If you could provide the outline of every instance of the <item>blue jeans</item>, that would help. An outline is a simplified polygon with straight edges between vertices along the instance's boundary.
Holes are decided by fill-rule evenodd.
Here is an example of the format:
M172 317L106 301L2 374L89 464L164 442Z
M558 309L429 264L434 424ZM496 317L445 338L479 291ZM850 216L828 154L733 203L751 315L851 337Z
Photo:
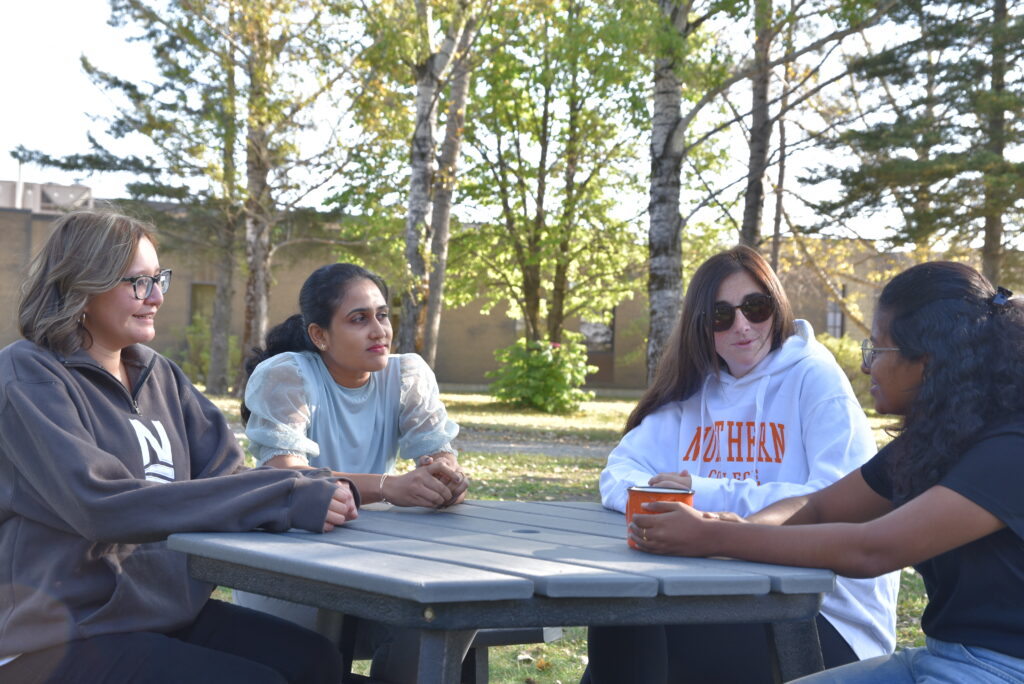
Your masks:
M993 684L1024 683L1024 660L987 649L926 638L926 647L906 649L889 656L878 657L828 670L796 680L793 684L912 684L916 683L935 684Z

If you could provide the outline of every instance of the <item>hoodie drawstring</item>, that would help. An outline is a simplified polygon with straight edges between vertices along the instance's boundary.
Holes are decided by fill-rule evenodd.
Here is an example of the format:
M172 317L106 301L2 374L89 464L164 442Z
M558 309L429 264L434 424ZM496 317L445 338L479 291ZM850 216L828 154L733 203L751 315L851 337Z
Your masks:
M772 376L766 373L759 381L756 393L755 404L755 454L755 481L759 486L761 483L759 471L760 456L760 446L765 436L765 426L763 420L764 407L767 390Z

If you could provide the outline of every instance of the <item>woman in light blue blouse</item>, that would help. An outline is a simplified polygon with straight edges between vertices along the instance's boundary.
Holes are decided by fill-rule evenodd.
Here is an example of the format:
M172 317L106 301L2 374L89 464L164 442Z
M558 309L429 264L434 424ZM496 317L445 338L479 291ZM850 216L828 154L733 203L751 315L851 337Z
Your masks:
M251 451L260 465L295 468L328 468L353 479L365 503L383 501L397 505L441 507L463 500L467 484L451 444L459 429L446 415L432 371L417 354L390 355L392 332L388 310L388 290L382 279L357 265L338 263L319 268L305 281L299 296L300 312L269 331L265 346L246 361L250 374L243 409ZM390 475L398 455L416 461L419 467L403 475Z
M432 370L417 354L390 355L392 331L388 310L388 289L380 277L354 264L338 263L317 268L307 279L299 294L300 312L269 331L264 348L247 359L248 380L242 409L251 450L258 464L284 468L329 468L354 482L364 503L382 502L402 506L442 507L463 501L468 483L451 445L459 427L447 417ZM413 633L362 620L357 631L356 657L373 657L371 674L375 680L402 682L415 679L415 640ZM274 614L312 629L317 625L314 608L236 590L235 601L241 605ZM402 475L391 474L398 455L416 461L417 467Z

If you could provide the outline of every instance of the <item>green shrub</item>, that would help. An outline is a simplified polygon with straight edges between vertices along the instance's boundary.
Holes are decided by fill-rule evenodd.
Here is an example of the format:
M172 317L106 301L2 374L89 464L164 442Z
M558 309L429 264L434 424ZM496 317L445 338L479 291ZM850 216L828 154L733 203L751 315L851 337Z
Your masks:
M486 376L497 379L490 387L491 393L498 401L520 407L531 407L547 413L565 414L576 411L582 402L593 398L593 393L580 389L589 373L597 372L597 368L587 364L587 352L581 335L566 332L563 344L521 339L510 346L496 351L495 357L501 365L497 370L488 372Z
M873 408L873 399L870 393L870 377L861 371L861 350L860 343L848 336L837 338L825 333L821 333L816 337L833 354L850 381L857 399L865 409Z

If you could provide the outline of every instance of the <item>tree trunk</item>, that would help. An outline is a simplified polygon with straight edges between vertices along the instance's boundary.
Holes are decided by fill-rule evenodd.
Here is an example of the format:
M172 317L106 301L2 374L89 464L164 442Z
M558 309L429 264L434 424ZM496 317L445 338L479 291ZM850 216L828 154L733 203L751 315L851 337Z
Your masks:
M558 249L555 254L555 268L553 276L546 327L549 341L558 344L562 342L566 302L570 290L569 269L572 259L575 230L577 223L578 189L577 176L581 154L580 147L580 114L584 106L580 92L579 79L580 68L577 60L570 64L569 87L567 97L568 120L563 133L565 139L563 184L565 196L558 223L559 235ZM579 23L579 5L575 2L569 2L566 22L574 29Z
M247 17L247 39L246 68L249 80L247 98L248 112L246 142L247 196L245 204L247 281L245 297L245 321L243 343L244 350L262 346L268 324L270 276L270 234L273 206L269 182L271 165L269 145L269 114L268 109L270 70L273 57L266 23L258 8L250 8L251 16Z
M988 176L994 171L997 176L1005 173L1006 114L1001 98L1004 94L1007 59L1004 33L1007 25L1007 9L1006 0L994 0L994 9L992 31L992 50L991 89L994 101L999 102L987 116L987 146L991 154L995 168L985 173L984 222L984 241L982 249L982 272L994 285L999 283L1003 254L1003 215L1005 201L998 189L999 179L992 179Z
M553 133L553 110L555 98L553 85L549 83L544 86L543 102L538 134L539 150L539 158L537 169L536 211L532 221L532 228L528 231L526 251L521 255L522 263L523 281L524 315L527 337L530 341L540 341L543 335L540 324L541 301L543 296L542 268L538 256L541 252L541 245L548 231L547 224L546 198L548 175L551 170L548 161ZM522 151L517 143L518 165L522 168ZM548 55L544 56L544 68L547 68Z
M673 69L673 61L669 59L657 59L654 64L654 95L652 121L651 161L650 218L648 242L649 252L649 326L647 348L647 372L648 382L652 378L666 341L678 315L682 282L681 261L681 246L680 187L681 157L672 154L668 143L681 121L681 83Z
M236 189L236 167L235 158L238 127L236 107L237 85L235 78L236 61L231 45L225 45L219 55L221 67L225 77L225 87L222 101L224 114L224 145L222 149L223 178L222 183L223 205L221 213L223 219L222 230L218 246L220 251L219 268L211 322L210 361L206 381L207 391L213 394L227 394L232 377L241 370L236 368L234 375L229 368L230 356L230 335L234 290L234 277L239 219ZM229 25L237 21L234 4L229 2Z
M781 230L782 214L784 210L784 192L786 153L787 155L785 118L781 114L778 122L779 132L779 167L777 185L775 189L775 198L776 202L773 223L773 227L770 264L772 269L777 272L781 245Z
M782 64L783 75L782 92L778 118L779 142L779 157L777 185L775 189L776 203L773 224L773 233L770 265L774 271L778 271L779 256L781 247L781 226L784 209L784 195L787 153L786 124L786 115L789 109L790 84L791 80L791 63ZM793 50L794 23L790 23L785 40L785 49L787 53ZM790 12L795 13L795 4L798 0L791 0Z
M216 288L211 324L210 360L206 382L206 390L213 394L224 394L228 392L231 375L228 366L230 355L230 331L232 304L234 289L233 275L235 267L234 242L232 239L230 247L226 247L219 260Z
M459 43L458 52L453 68L450 89L450 100L438 168L433 184L433 207L431 215L431 259L422 352L427 363L432 367L435 363L442 307L450 230L451 207L460 153L471 72L469 50L475 36L476 24L475 18L470 18L467 23Z
M429 250L432 244L431 190L435 173L435 133L438 102L442 79L450 64L466 23L461 12L454 17L439 49L434 52L430 38L433 22L430 5L423 0L417 0L416 5L421 41L421 60L416 66L416 121L411 143L409 196L404 238L408 283L402 295L402 311L398 339L398 351L404 354L421 349L428 294L428 281L427 277L429 254L425 255L423 250Z
M436 101L439 85L432 64L436 56L432 55L425 63L417 67L416 102L416 122L411 145L410 174L408 206L405 229L405 257L408 269L409 283L402 295L402 310L397 351L404 353L417 351L421 317L426 299L426 261L421 250L423 245L429 238L430 187L434 174L434 148L436 117Z
M246 203L246 259L248 271L245 299L245 322L243 348L248 349L262 346L268 325L270 273L270 211L269 167L267 163L266 132L262 129L250 129L247 138L247 185L249 194Z
M756 249L761 241L761 226L764 198L764 178L767 162L771 125L768 109L768 93L770 76L769 57L771 38L771 0L754 0L755 27L754 60L754 74L751 80L752 96L752 121L750 133L748 173L744 205L744 214L740 232L740 243Z

